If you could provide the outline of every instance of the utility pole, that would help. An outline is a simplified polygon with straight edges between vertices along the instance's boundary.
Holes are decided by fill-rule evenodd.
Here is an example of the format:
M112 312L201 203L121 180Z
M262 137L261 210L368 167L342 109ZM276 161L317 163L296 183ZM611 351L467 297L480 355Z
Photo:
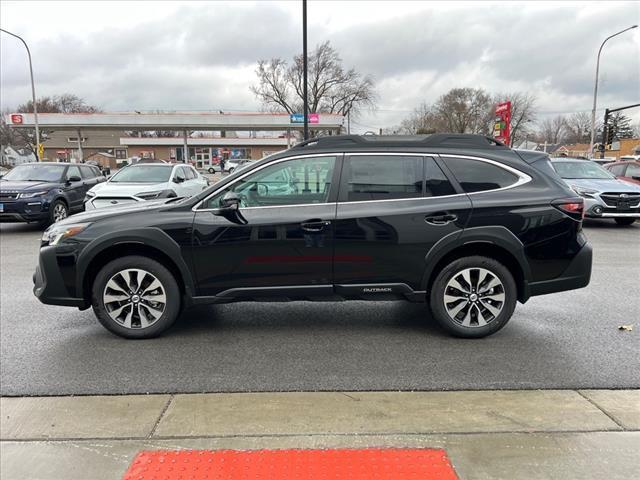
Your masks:
M598 83L599 70L600 56L603 48L605 44L608 40L625 32L638 27L638 25L634 25L607 37L602 43L600 47L598 52L596 69L595 80L594 94L591 121L590 153L593 158L593 150L595 138L595 116L597 103Z
M308 99L307 60L307 0L302 0L303 12L303 98L303 105L304 127L304 140L308 140L309 136L308 116L309 112Z
M34 118L36 141L35 153L36 161L40 161L39 154L40 138L37 107L33 73L32 62L30 51L26 42L19 36L6 30L0 28L0 32L1 31L10 35L20 40L26 48L28 56L31 84L32 95L32 99Z

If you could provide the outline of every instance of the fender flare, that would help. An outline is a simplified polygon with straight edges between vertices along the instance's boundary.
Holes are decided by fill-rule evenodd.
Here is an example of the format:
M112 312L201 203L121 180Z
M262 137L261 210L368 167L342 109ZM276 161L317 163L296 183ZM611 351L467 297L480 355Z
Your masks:
M528 283L531 278L531 271L522 242L510 230L503 226L484 226L482 227L474 227L465 229L462 233L454 232L440 239L429 251L425 257L425 270L421 283L421 289L426 290L432 276L438 272L433 272L437 264L448 254L457 248L476 243L483 243L497 246L503 249L513 256L523 272L525 292L523 296L528 298Z
M109 248L122 244L136 244L150 246L166 254L174 263L180 272L187 297L192 297L195 290L191 273L184 259L179 245L161 229L153 227L128 230L124 234L120 232L111 232L103 235L94 240L85 247L78 257L76 264L76 284L79 292L83 292L83 285L87 270L93 259L99 254Z

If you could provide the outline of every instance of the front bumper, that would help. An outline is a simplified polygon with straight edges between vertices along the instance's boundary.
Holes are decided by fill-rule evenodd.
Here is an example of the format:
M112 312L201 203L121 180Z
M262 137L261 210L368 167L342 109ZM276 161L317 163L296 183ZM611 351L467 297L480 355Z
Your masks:
M64 275L60 267L58 257L55 246L46 246L41 248L39 258L39 263L33 276L33 282L34 284L33 293L41 302L45 304L65 306L73 306L82 309L88 308L89 304L84 298L78 297L75 291L69 291L74 289L70 288L69 281Z
M35 222L48 219L49 213L49 202L39 198L31 199L20 199L12 201L1 201L2 207L0 210L0 222Z
M583 197L585 208L585 216L589 218L640 218L640 203L629 204L629 208L621 208L616 205L609 205L603 200L599 198L595 198Z
M592 270L592 248L587 242L575 256L565 271L559 277L552 279L528 284L529 296L535 296L582 288L589 284Z

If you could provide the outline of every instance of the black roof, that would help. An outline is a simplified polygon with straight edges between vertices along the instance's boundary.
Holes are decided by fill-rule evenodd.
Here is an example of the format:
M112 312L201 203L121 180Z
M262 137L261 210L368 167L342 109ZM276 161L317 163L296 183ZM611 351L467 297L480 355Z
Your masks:
M442 134L420 135L344 135L319 137L304 141L293 146L294 150L312 147L316 149L331 148L386 147L403 147L407 148L434 147L486 149L508 149L505 145L495 139L481 135L469 134L458 134L440 133Z

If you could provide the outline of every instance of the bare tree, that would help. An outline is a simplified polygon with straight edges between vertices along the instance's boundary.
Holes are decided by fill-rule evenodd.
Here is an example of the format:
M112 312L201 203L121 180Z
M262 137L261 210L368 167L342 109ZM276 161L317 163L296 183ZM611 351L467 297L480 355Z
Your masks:
M512 93L499 94L494 97L495 104L492 111L495 112L495 105L504 101L511 101L510 141L510 146L519 145L532 131L536 117L536 98L534 94L526 92L510 92ZM493 128L493 121L491 126Z
M438 118L432 107L425 102L422 102L407 118L402 121L399 127L394 130L401 134L423 134L436 133L439 127L442 123Z
M374 107L376 98L373 79L367 75L363 76L354 69L345 70L337 52L328 41L317 46L308 58L308 91L309 111L344 114L355 113L365 106ZM302 55L294 57L291 65L279 58L259 61L256 71L258 78L258 84L251 87L252 91L268 111L302 112L303 106L303 64Z
M566 118L566 140L571 143L590 143L591 117L587 112L577 112L570 115Z
M555 117L544 119L540 124L539 129L538 138L541 142L545 142L552 144L556 144L564 142L566 138L566 119L562 114Z
M436 130L457 133L489 134L491 130L491 123L493 102L489 94L482 89L466 88L455 88L440 97L434 106L434 111L437 121Z

